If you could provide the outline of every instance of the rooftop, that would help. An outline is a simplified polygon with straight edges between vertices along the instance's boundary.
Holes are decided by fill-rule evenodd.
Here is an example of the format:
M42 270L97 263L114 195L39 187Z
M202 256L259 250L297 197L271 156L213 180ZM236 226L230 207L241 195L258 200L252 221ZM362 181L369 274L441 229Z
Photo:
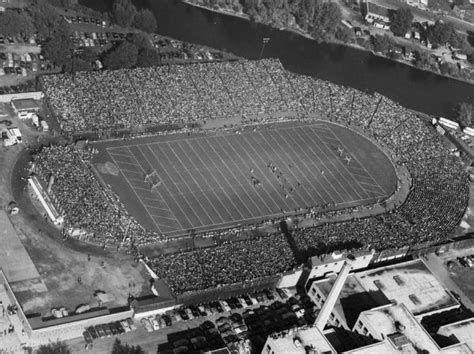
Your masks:
M355 258L367 256L371 256L374 252L373 250L358 250L353 252L345 251L335 251L330 254L324 254L319 256L315 256L310 258L310 262L313 267L315 266L322 265L335 262L344 261L349 254L355 257Z
M30 110L37 110L40 108L37 102L33 99L29 98L30 99L16 99L11 101L11 102L13 106L17 111Z
M353 274L348 276L341 292L335 306L335 310L344 318L349 328L353 327L360 313L364 311L390 303L386 296L379 290L368 292L359 281L357 275ZM335 281L336 276L332 276L324 281L317 282L317 286L324 296L327 297Z
M455 343L463 342L467 344L470 349L474 352L474 318L469 319L445 325L440 327L437 334L448 337Z
M367 271L357 274L358 280L363 288L369 293L381 291L389 300L399 303L403 303L415 316L426 315L432 312L459 307L459 303L446 289L431 272L421 260L416 260Z
M373 14L386 17L389 17L388 11L389 13L389 8L384 7L376 4L375 3L367 2L367 13Z
M363 312L360 317L364 324L368 327L370 333L380 334L382 338L390 335L399 334L405 337L403 341L397 340L392 341L393 345L403 345L404 348L412 348L413 352L417 352L438 353L440 349L428 333L424 329L421 325L412 315L405 305L401 304L385 306Z
M302 327L297 329L284 331L268 336L268 343L271 343L272 348L277 348L279 353L307 353L306 347L312 347L319 353L336 353L322 332L315 327Z

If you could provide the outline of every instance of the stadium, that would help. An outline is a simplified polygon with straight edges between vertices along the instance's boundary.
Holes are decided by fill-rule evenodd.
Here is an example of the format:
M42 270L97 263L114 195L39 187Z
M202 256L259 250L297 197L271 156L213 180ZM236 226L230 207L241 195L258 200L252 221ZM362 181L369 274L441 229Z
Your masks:
M307 257L333 249L371 247L379 251L439 243L448 238L463 216L469 199L468 177L459 158L451 155L439 134L427 119L378 94L370 94L309 77L286 72L278 60L262 60L145 68L42 76L41 84L59 131L75 140L88 139L92 148L80 149L70 145L45 147L34 156L34 173L44 186L54 177L50 190L55 207L64 218L65 230L89 242L129 249L147 259L150 266L176 295L271 277L293 269ZM194 247L182 252L149 252L157 244L171 244L190 239ZM292 230L279 230L282 220L291 221Z

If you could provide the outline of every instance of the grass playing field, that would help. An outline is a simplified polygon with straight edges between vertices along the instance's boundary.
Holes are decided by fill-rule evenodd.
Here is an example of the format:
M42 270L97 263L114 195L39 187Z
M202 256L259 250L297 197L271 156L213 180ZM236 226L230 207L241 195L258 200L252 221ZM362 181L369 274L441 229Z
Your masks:
M387 156L368 140L346 128L323 121L308 125L296 125L281 124L252 131L214 135L180 135L98 143L99 153L93 162L97 165L111 162L120 169L118 174L104 172L103 168L99 169L105 182L111 185L129 211L144 227L170 237L186 233L190 230L203 231L249 223L297 212L301 208L316 206L324 207L328 210L373 203L392 194L396 186L396 174Z

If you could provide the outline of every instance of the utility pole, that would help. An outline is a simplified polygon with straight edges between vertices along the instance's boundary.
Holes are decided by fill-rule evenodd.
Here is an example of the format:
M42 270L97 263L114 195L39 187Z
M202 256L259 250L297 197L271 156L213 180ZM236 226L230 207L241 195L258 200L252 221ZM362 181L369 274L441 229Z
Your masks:
M262 58L265 46L270 40L270 38L266 37L265 36L262 40L262 46L261 51L259 57L259 61Z

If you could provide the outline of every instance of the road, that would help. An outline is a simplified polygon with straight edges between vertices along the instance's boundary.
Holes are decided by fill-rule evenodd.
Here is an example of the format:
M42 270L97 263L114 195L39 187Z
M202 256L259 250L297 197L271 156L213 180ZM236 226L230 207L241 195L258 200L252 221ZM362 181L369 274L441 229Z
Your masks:
M414 16L415 20L422 22L429 21L435 21L439 19L443 20L445 22L449 22L453 24L460 32L467 34L470 32L474 33L474 24L449 15L447 16L441 16L432 12L419 9L408 5L404 2L397 0L371 0L377 4L388 8L395 9L402 7L409 8L412 12Z

